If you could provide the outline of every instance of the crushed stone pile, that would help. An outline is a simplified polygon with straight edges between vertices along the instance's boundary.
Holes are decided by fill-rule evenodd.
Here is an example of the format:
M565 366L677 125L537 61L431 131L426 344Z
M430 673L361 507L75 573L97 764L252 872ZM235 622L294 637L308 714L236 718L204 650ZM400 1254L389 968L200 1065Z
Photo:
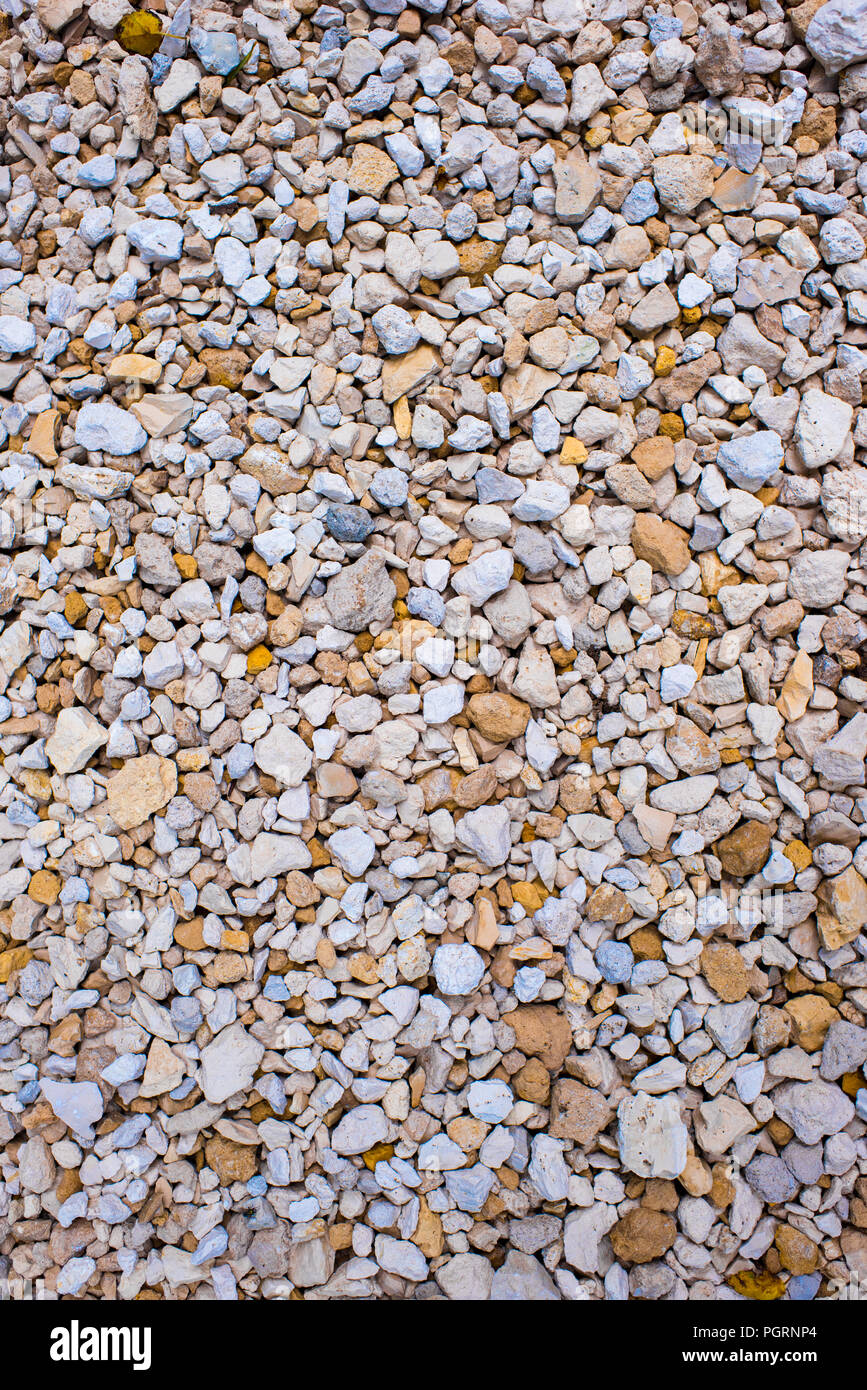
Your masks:
M757 0L340 0L148 0L0 0L0 1281L32 1281L52 1298L561 1300L822 1299L867 1278L867 2Z

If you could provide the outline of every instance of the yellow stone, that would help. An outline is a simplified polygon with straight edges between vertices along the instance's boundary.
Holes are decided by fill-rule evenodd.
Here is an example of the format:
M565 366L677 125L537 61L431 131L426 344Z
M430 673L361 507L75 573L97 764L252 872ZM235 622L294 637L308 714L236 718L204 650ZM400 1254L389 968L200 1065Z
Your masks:
M822 1048L828 1028L841 1015L822 996L813 994L804 994L788 1000L783 1009L792 1018L794 1042L808 1053L815 1052Z
M564 441L560 453L560 462L565 465L579 465L585 463L589 455L588 450L583 442L573 437L567 437Z
M477 285L485 274L493 274L499 265L502 253L502 245L475 235L457 246L461 274L469 276L472 284ZM439 293L438 286L435 293Z
M819 895L822 900L817 911L817 923L823 946L829 950L837 950L856 938L867 923L867 883L851 864L843 873L821 884Z
M80 593L76 591L71 591L65 596L64 607L64 616L71 625L75 625L81 621L89 611L86 602Z
M812 853L806 844L799 840L794 840L784 847L783 853L799 872L809 867L812 862Z
M698 641L698 646L695 657L692 664L699 678L703 675L706 663L706 655L709 643L709 638L703 638Z
M239 929L224 929L221 935L220 946L221 950L246 952L249 951L249 938L247 933Z
M32 958L33 952L28 948L21 946L0 952L0 984L6 984L13 973L22 970Z
M659 427L659 432L664 435L674 440L678 440L683 438L685 434L685 427L682 418L677 414L673 412L668 412L661 416Z
M710 638L716 635L716 628L712 621L703 615L682 609L675 609L671 623L675 632L691 641L698 641L705 638Z
M106 378L110 381L134 381L156 386L162 374L162 365L157 361L139 353L127 353L116 357L106 368Z
M62 882L59 875L48 870L42 869L35 872L32 876L27 889L27 894L33 901L46 906L52 905L56 900L61 890Z
M637 960L663 960L662 938L655 927L642 927L630 935L629 943Z
M175 553L173 556L175 563L182 576L186 580L193 579L198 577L198 562L193 556L179 553Z
M813 1273L818 1265L821 1253L819 1246L805 1234L788 1225L781 1225L776 1229L774 1240L783 1268L796 1276Z
M689 324L697 322L701 319L702 312L699 306L687 307L682 309L682 317L684 322Z
M369 1170L373 1171L377 1163L381 1161L386 1161L392 1157L394 1152L394 1145L389 1143L378 1143L362 1155L365 1165Z
M47 804L52 798L51 778L49 773L43 770L32 770L24 769L20 774L21 784L28 795L32 796L42 804Z
M82 1185L77 1169L61 1169L59 1182L56 1189L57 1200L61 1204L76 1192L82 1189Z
M247 670L248 674L255 675L266 669L271 664L272 658L272 654L268 648L261 644L253 648L247 655Z
M393 417L394 427L400 439L407 440L411 437L412 423L412 416L406 396L402 396L395 404L393 408Z
M723 563L714 551L701 553L698 559L702 585L702 593L705 597L714 598L722 586L739 579L739 572L734 568Z
M656 377L666 377L671 374L676 364L677 359L674 350L666 346L662 346L658 351L654 367Z
M537 885L524 881L519 881L511 885L512 896L525 910L529 914L536 912L542 907L544 901Z
M509 950L509 958L516 961L543 960L550 960L553 956L553 948L550 942L539 936L535 936L526 939L513 946ZM548 896L547 891L544 896Z
M782 1279L765 1270L757 1271L745 1270L732 1275L727 1281L730 1287L743 1296L756 1301L773 1301L781 1298L787 1286Z
M591 149L598 149L608 140L610 132L606 129L601 127L594 127L585 132L583 139L584 145Z
M37 456L42 463L49 463L56 461L59 456L56 448L57 436L61 419L59 409L50 409L39 414L35 419L28 442L28 450Z

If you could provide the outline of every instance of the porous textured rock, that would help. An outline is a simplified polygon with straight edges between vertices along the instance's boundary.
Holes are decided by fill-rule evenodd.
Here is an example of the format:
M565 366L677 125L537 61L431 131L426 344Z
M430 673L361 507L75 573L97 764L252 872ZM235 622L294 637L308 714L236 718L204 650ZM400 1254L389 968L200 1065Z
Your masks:
M170 801L177 788L177 766L172 760L151 754L129 760L109 781L107 791L107 805L112 818L121 829L127 830L140 826Z

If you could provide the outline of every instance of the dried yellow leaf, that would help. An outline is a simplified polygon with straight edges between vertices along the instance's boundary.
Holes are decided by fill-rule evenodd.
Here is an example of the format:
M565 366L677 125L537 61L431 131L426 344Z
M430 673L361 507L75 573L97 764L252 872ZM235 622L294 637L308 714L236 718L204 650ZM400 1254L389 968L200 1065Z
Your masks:
M156 14L143 11L133 11L122 18L115 31L115 36L120 44L128 53L151 57L160 47L163 37L162 25Z

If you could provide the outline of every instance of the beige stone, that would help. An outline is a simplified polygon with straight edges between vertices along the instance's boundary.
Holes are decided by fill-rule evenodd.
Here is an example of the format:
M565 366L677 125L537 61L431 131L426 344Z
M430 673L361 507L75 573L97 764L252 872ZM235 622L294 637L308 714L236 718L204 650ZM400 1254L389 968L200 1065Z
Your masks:
M28 450L42 462L47 464L56 461L59 456L56 446L61 419L59 410L53 408L42 412L35 418L28 442Z
M538 1057L549 1071L559 1071L572 1047L572 1035L568 1020L555 1005L542 1004L538 1005L521 1006L508 1015L508 1023L515 1031L517 1049L529 1056Z
M560 374L545 369L532 363L524 362L514 371L505 373L502 390L510 409L513 418L520 417L537 405L547 391L554 389L560 385Z
M709 943L701 953L701 969L708 984L725 1004L741 1001L749 992L749 974L743 959L735 946L728 943Z
M652 482L658 481L675 463L675 444L668 436L658 435L640 442L631 452L632 459L641 472Z
M368 195L380 200L389 184L399 176L399 169L389 155L375 146L360 142L355 148L347 180L350 190L359 195Z
M160 395L152 395L146 396L130 405L130 410L151 438L163 438L186 428L192 418L193 398L185 393L167 393Z
M817 916L819 929L823 944L829 950L835 950L855 939L867 923L867 882L851 864L842 874L827 880L821 886L819 894L825 905L825 909L820 905Z
M151 1098L172 1090L179 1085L185 1074L185 1067L166 1042L159 1038L154 1038L149 1051L146 1066L139 1093L142 1098Z
M632 546L638 558L646 560L655 571L674 576L681 574L691 562L686 533L678 526L651 513L639 513L635 518L631 540Z
M785 678L776 706L779 712L788 723L801 718L805 713L814 689L812 658L805 650L799 650Z
M484 737L495 743L505 743L519 737L524 733L530 718L530 707L510 694L498 691L487 694L472 695L467 707L467 714L474 725Z
M674 154L655 159L652 170L653 181L662 206L678 214L687 215L693 212L703 200L710 197L714 187L715 164L708 156Z
M652 849L663 850L666 846L676 823L677 818L674 813L658 809L639 802L632 810L641 835Z
M715 850L725 872L736 877L746 877L758 872L767 861L772 833L772 827L753 819L742 824L729 834L716 843Z
M804 994L789 1000L784 1006L785 1012L789 1014L793 1024L793 1041L806 1052L817 1052L822 1046L827 1032L832 1022L839 1017L839 1013L825 998L817 994Z
M765 180L763 172L757 171L750 175L744 173L731 166L719 177L714 185L711 200L724 213L747 210L755 206L759 198Z
M139 382L149 385L155 385L159 382L162 372L162 365L157 361L144 355L132 352L118 356L106 366L106 376L109 381L126 381Z
M307 481L306 476L294 468L287 455L275 446L261 443L252 445L239 459L238 464L241 471L255 477L264 489L274 497L295 493L303 489Z
M177 786L177 770L173 761L154 754L149 754L130 760L109 781L107 787L109 813L120 828L129 829L139 826L164 807L175 794Z
M592 209L598 200L601 189L601 178L597 170L589 162L579 144L569 154L566 159L555 162L553 173L555 182L555 213L558 220L569 225L580 223Z
M292 645L300 634L303 623L303 616L300 609L293 605L287 605L269 627L269 642L273 647L278 648Z
M662 1257L673 1244L677 1235L677 1225L673 1218L666 1213L639 1206L631 1210L612 1227L609 1235L612 1247L618 1259L630 1263L645 1263Z
M529 352L533 362L543 369L556 370L565 362L569 352L569 338L564 328L557 326L553 326L536 333L529 339Z
M442 1254L444 1247L444 1237L441 1219L439 1215L431 1210L423 1194L419 1199L419 1214L417 1226L412 1236L412 1241L425 1256L430 1259L438 1258Z
M432 377L440 369L441 361L438 351L428 344L424 343L403 356L383 361L381 377L383 388L383 398L387 404L393 404L401 398L408 395Z
M552 1088L549 1132L553 1137L572 1140L582 1145L591 1145L601 1130L606 1129L613 1116L613 1112L604 1095L574 1079L563 1078L556 1081Z
M38 0L37 11L39 19L51 32L55 33L62 29L84 9L84 0Z

